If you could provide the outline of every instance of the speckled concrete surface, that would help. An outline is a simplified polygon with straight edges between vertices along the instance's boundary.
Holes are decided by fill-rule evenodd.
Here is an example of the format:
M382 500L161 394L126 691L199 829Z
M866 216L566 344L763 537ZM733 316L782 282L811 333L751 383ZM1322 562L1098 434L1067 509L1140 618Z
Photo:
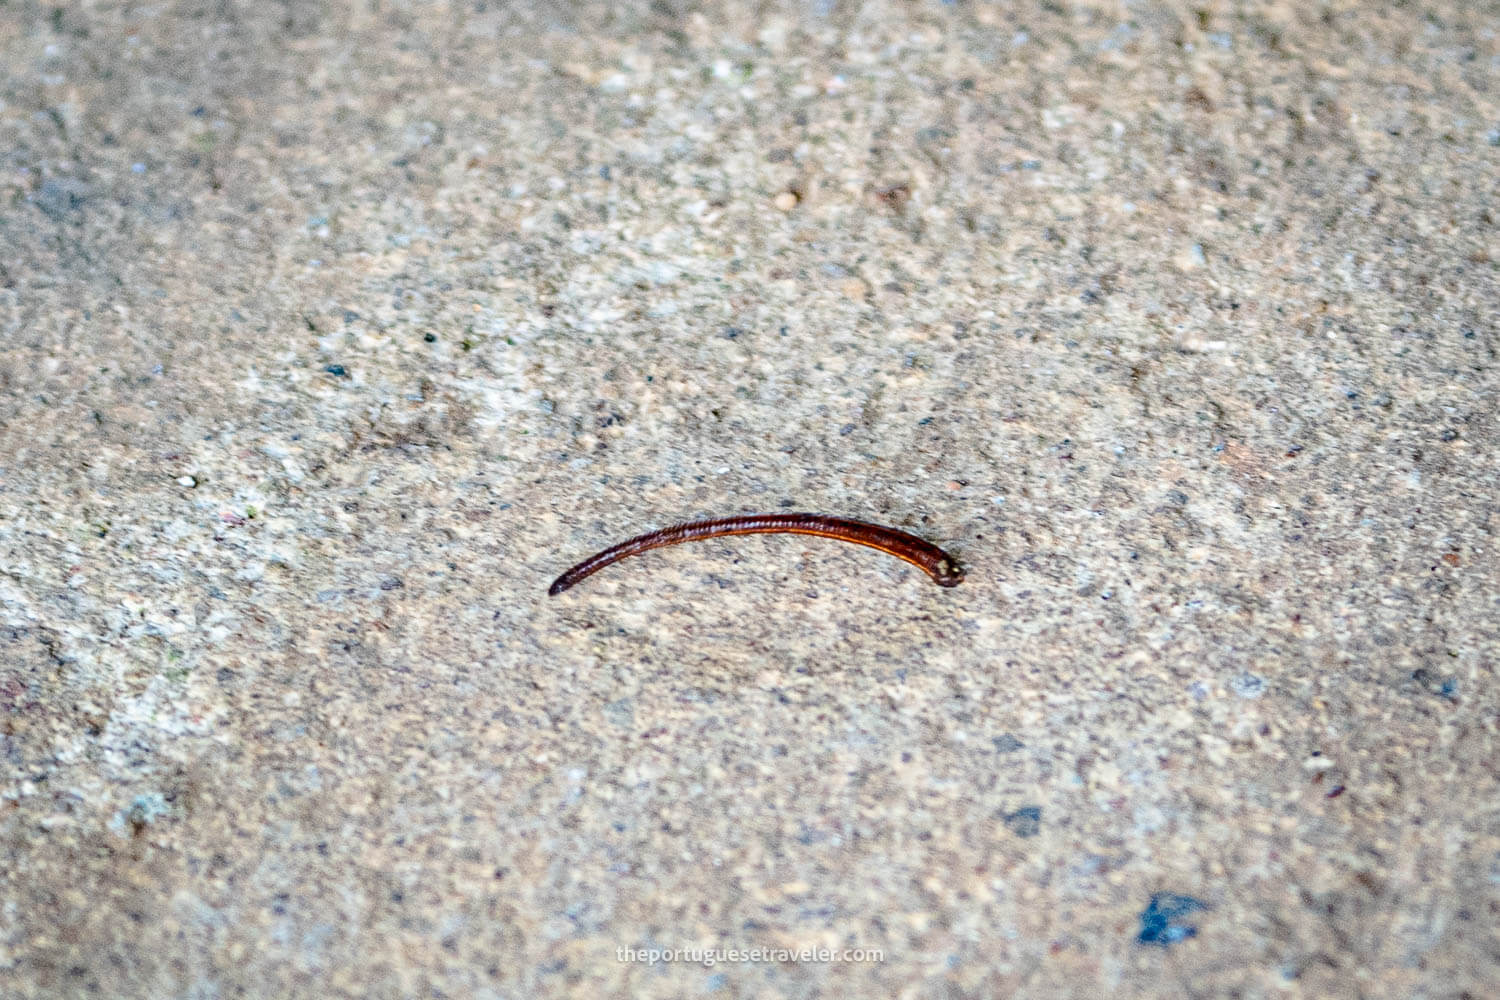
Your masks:
M1441 1L1379 12L1370 5L750 5L40 4L10 0L0 11L0 988L5 997L1035 996L1485 997L1500 979L1500 575L1496 569L1500 9ZM551 600L544 587L568 563L625 536L692 517L789 507L885 521L952 548L970 571L954 591L881 554L802 537L737 538L646 554ZM754 961L630 961L650 949L825 950Z

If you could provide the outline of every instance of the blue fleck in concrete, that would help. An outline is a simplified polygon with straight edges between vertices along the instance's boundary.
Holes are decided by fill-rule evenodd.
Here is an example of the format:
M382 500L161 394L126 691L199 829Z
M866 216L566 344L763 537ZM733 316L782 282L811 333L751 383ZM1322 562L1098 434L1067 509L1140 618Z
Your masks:
M1206 904L1191 896L1162 893L1153 895L1147 907L1140 915L1141 929L1138 936L1139 943L1166 946L1197 935L1197 926L1178 922L1180 918L1197 911L1207 909Z

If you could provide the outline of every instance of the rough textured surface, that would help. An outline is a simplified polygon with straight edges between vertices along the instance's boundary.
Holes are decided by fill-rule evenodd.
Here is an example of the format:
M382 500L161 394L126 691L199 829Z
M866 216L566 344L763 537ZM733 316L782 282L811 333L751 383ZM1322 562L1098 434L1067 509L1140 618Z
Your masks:
M6 997L1047 996L1482 997L1500 980L1500 575L1496 568L1500 12L1491 4L1050 4L545 5L7 3L0 10L0 988ZM690 517L784 508L821 510L912 529L961 555L970 578L949 592L893 558L813 539L758 536L649 553L552 600L543 591L558 570L611 541ZM621 949L873 949L879 961L622 962Z

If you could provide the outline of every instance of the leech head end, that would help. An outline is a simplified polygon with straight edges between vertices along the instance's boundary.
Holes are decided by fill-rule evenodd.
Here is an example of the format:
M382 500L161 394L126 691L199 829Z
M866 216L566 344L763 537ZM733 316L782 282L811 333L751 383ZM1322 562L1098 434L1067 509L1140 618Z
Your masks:
M944 559L937 563L934 579L939 585L946 587L954 587L964 581L965 574L962 568L950 560Z
M548 592L549 596L556 596L569 588L570 584L561 576L550 585Z

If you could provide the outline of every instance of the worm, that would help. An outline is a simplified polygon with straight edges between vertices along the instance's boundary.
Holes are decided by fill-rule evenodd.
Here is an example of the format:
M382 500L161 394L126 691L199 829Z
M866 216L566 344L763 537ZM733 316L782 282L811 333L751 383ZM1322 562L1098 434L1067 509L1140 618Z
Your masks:
M772 513L734 516L683 523L634 537L593 555L564 572L549 587L549 596L559 594L601 569L617 561L651 549L691 541L735 535L763 533L790 533L820 536L871 547L921 567L939 586L954 587L964 580L964 571L953 557L936 546L904 531L851 519L808 513Z

